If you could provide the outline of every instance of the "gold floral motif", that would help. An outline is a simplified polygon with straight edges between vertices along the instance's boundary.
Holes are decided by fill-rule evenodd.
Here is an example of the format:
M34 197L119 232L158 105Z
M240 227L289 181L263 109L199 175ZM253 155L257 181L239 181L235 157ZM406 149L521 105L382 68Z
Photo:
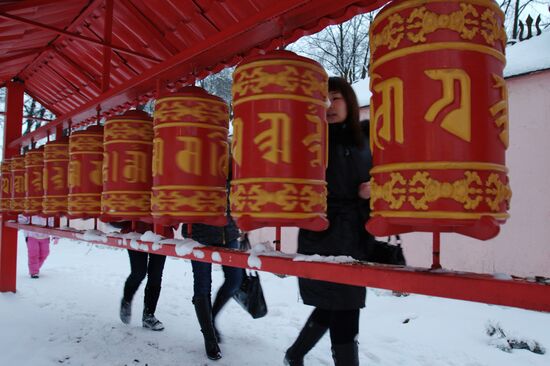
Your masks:
M503 48L506 42L506 34L499 17L494 10L485 8L481 15L471 3L465 2L459 4L460 10L444 14L437 13L429 10L424 6L414 8L406 20L396 13L388 17L387 25L379 32L371 34L371 46L373 55L380 46L387 46L388 50L396 49L404 38L405 32L408 40L414 43L423 43L427 42L426 35L439 30L450 30L458 33L462 39L471 40L479 33L488 45L496 47L496 41ZM374 29L379 21L375 21Z
M29 197L25 199L24 204L24 209L25 213L31 212L37 212L42 210L42 202L43 198L41 197Z
M180 191L154 191L151 200L151 206L153 211L153 215L166 212L167 213L181 211L181 206L186 206L191 207L193 211L202 212L225 213L227 199L225 191L221 192L204 191L196 190L190 195Z
M460 10L449 14L438 14L434 12L427 11L426 7L415 8L407 19L407 30L419 29L417 33L407 32L407 38L414 43L426 42L425 35L436 31L440 29L448 29L459 33L461 38L471 40L478 33L479 20L476 19L479 15L475 8L470 4L460 3Z
M68 151L69 145L67 144L58 145L60 144L56 145L45 145L44 150L44 161L56 160L59 159L64 160L68 160L69 156L69 149Z
M192 103L184 99L176 99L174 100L161 100L157 103L157 107L154 112L155 125L165 122L192 121L195 122L213 124L226 127L229 118L227 106L219 103L214 103L205 101L203 102L194 100Z
M298 93L299 89L304 94L312 97L316 94L320 94L324 100L327 96L326 78L319 77L319 73L312 70L306 70L293 66L285 66L283 71L278 72L266 71L262 66L252 68L249 70L237 70L234 77L234 83L232 89L233 99L236 100L240 97L250 94L262 94L267 92L263 89L269 86L277 86L282 88L286 93Z
M148 121L136 121L134 122L130 121L126 122L118 121L114 121L106 124L104 131L104 142L111 140L117 140L121 139L126 140L136 139L140 141L152 141L153 137L153 133L152 122Z
M10 211L14 211L19 213L24 211L24 198L12 198L11 200Z
M370 38L371 42L372 54L374 54L378 47L386 45L389 50L394 49L399 45L404 36L404 25L403 27L404 19L398 14L392 14L388 19L388 24L384 27L382 31L376 34L371 34Z
M42 151L38 152L39 151L31 151L26 153L24 161L27 168L29 167L36 166L42 166L43 164L44 155Z
M391 173L390 175L391 179L380 186L372 177L371 180L371 197L370 204L372 209L374 204L379 198L390 203L390 208L395 209L399 209L406 200L406 193L407 191L406 186L407 182L400 173Z
M96 213L100 213L101 207L101 194L92 195L87 194L82 196L78 195L68 195L68 213L70 214L87 213L91 214Z
M248 186L242 185L238 185L231 190L230 199L232 205L232 209L237 212L249 211L258 212L267 204L275 204L281 207L281 210L287 212L294 211L298 205L303 212L313 212L313 207L320 205L322 211L326 210L326 188L321 192L316 191L312 186L305 185L299 189L296 185L290 184L282 184L283 188L277 191L268 191L262 188L262 185L256 184Z
M498 20L495 13L487 8L481 16L482 23L481 24L481 34L485 40L488 44L492 44L496 41L499 41L503 48L507 41L506 33L502 25Z
M476 172L464 171L465 178L452 182L440 182L430 177L430 173L426 172L417 172L409 182L409 192L411 195L407 198L413 207L419 210L428 210L429 208L427 204L443 198L450 198L458 202L463 203L463 208L469 210L476 209L482 200L482 180ZM415 194L420 196L420 198L415 197ZM474 184L473 183L477 184L477 188Z
M70 148L70 153L75 153L80 151L84 151L88 152L92 151L100 153L104 152L103 151L103 135L98 135L93 137L91 136L80 136L76 135L71 137L69 146Z
M150 193L126 193L108 192L110 193L102 192L101 202L102 212L107 214L118 213L123 213L132 209L136 209L141 212L150 212Z
M22 157L16 157L18 158L13 158L11 162L11 170L14 171L23 170L25 169L25 165L24 158Z
M485 199L490 208L494 211L498 211L501 203L506 202L508 207L512 194L509 184L504 184L501 180L499 174L492 173L488 178L486 185L485 193L489 196L485 198Z
M66 196L62 197L58 197L44 196L43 199L42 203L43 209L43 213L48 214L53 213L62 212L66 211L67 207L67 198Z
M511 191L509 185L502 182L499 174L491 173L484 184L477 171L464 171L464 179L458 179L454 181L446 182L439 181L431 177L429 172L417 170L410 180L405 179L401 173L395 172L390 174L390 180L381 185L377 183L374 176L371 180L371 208L373 208L376 201L381 200L389 203L390 209L400 209L407 200L416 210L430 210L429 204L440 199L451 199L462 204L465 210L475 210L484 199L492 211L500 211L499 207L502 202L508 202L511 197Z

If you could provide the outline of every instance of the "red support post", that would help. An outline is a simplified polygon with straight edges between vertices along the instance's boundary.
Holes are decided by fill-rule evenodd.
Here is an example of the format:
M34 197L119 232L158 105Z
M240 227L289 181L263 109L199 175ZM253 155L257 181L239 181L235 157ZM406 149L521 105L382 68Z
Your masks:
M431 269L441 269L442 267L440 263L440 232L433 232L432 254L432 264Z
M3 158L10 158L19 154L19 147L14 147L10 148L8 143L20 137L22 132L22 125L24 94L24 86L23 82L15 81L10 81L6 83L7 89L5 126L4 130L5 136L3 150ZM17 244L17 229L8 227L4 225L5 221L15 218L5 214L0 214L0 292L16 292Z

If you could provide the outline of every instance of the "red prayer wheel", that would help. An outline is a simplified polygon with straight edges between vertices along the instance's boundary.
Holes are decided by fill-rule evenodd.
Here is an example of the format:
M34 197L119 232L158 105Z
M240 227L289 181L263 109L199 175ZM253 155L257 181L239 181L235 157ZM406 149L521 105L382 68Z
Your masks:
M371 88L371 147L373 154L371 216L366 228L375 235L382 236L413 231L454 232L484 240L494 237L499 233L499 225L505 222L511 194L505 161L505 152L508 145L508 106L506 85L503 77L506 37L503 25L504 15L494 1L428 1L402 1L390 4L377 15L371 27L372 64L370 68Z
M44 216L57 216L66 214L67 210L68 187L67 183L69 155L69 143L68 138L64 137L59 140L49 142L44 145L44 162L43 185L44 190L43 203L43 208L42 212Z
M152 180L151 167L152 162L153 124L149 115L145 111L131 110L119 116L113 117L105 122L104 129L103 190L101 197L101 221L133 220L150 221L150 200Z
M231 214L236 217L240 228L247 230L268 226L294 226L312 230L324 230L329 226L326 217L326 189L325 172L327 164L327 131L326 112L328 97L327 74L319 63L287 51L276 51L268 54L247 59L236 68L233 77L233 101L234 111L232 149L233 159L233 177L230 196Z
M43 197L44 193L43 184L44 156L44 148L41 147L37 149L28 151L25 155L25 167L26 173L25 180L26 194L24 204L24 211L26 215L37 215L42 213L43 207Z
M25 192L25 163L24 156L18 156L12 158L11 163L11 196L12 200L11 203L10 212L14 214L19 214L24 212Z
M11 211L11 160L12 159L8 158L3 160L0 166L2 188L0 192L1 196L0 201L0 213L6 213Z
M164 225L184 223L201 223L211 225L222 226L227 223L227 169L229 151L228 146L228 106L222 99L208 94L204 89L196 87L186 87L176 93L159 98L155 103L153 153L153 182L151 202L152 217L155 223Z
M68 216L71 218L80 218L84 219L89 218L99 217L101 213L101 195L103 187L102 175L103 155L103 126L92 126L85 130L72 133L69 139L69 150L68 183L69 192L68 197Z

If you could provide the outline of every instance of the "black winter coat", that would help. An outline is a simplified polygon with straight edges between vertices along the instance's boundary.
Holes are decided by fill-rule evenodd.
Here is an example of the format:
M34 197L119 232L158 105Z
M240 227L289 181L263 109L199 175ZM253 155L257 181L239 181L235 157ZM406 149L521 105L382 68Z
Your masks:
M227 220L227 226L220 227L202 224L192 224L191 238L201 244L217 246L223 246L231 241L239 238L240 234L237 226L232 217L228 215ZM182 236L187 238L187 225L182 225Z
M359 185L370 180L369 172L372 165L371 153L367 142L363 148L352 145L346 137L347 133L343 124L329 125L329 161L326 174L328 192L327 201L327 215L330 225L326 231L317 232L301 229L298 238L298 253L309 255L318 254L328 256L350 256L359 260L367 260L368 243L373 238L365 229L364 224L370 213L368 200L361 199L358 195ZM300 293L305 304L329 310L349 310L365 307L366 288L308 279L299 278Z

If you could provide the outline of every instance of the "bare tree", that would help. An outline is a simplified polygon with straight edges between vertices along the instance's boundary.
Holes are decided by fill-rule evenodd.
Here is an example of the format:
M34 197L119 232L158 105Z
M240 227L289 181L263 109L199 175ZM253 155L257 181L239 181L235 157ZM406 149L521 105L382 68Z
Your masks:
M306 56L318 61L331 72L342 77L346 78L350 83L366 77L368 73L368 66L370 58L369 37L369 28L374 18L374 13L358 15L343 23L336 25L330 26L318 33L311 36L302 38L301 40L289 46L288 49Z

